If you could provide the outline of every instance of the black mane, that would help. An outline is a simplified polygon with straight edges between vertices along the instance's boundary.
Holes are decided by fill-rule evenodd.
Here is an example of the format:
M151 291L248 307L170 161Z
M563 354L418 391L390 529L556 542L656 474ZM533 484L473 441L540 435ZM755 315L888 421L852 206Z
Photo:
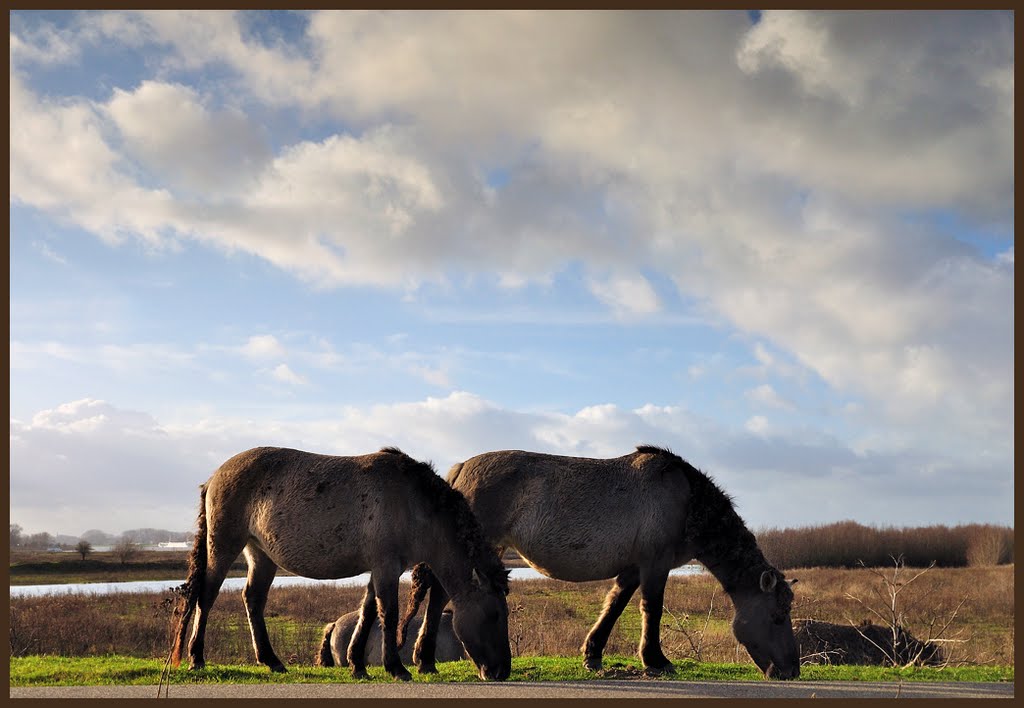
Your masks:
M453 517L457 539L467 552L471 566L481 575L506 594L508 590L508 575L500 559L490 545L486 543L483 531L464 496L448 484L436 471L432 464L414 459L394 448L384 448L382 452L402 454L407 460L406 468L437 512L441 515Z
M638 453L661 455L673 469L681 471L692 489L684 534L697 551L696 558L718 578L728 593L743 583L743 576L760 576L761 572L774 569L766 560L757 545L756 539L736 511L732 497L722 490L710 476L694 467L667 448L644 444L636 447Z

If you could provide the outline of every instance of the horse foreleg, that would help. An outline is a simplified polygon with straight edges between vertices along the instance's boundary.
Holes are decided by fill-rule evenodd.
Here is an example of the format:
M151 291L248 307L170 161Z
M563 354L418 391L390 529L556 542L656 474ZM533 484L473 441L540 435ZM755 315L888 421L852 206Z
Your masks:
M285 667L272 648L265 622L264 612L269 590L276 575L277 565L261 550L250 545L246 547L244 553L248 563L248 573L247 580L242 592L257 662L268 666L272 672L286 672Z
M436 664L436 651L438 634L443 611L449 600L448 594L436 579L430 588L428 601L423 622L415 644L412 658L414 663L418 668L419 673L424 674L437 673Z
M347 651L348 662L352 669L353 677L362 679L369 678L366 669L366 643L376 617L376 596L372 573L371 578L366 587L359 611L358 619L352 634Z
M630 600L640 583L638 569L634 568L622 573L616 577L614 585L606 597L602 613L588 634L582 647L584 654L584 667L595 672L601 669L603 651L614 624Z
M382 663L386 671L395 678L406 681L411 680L412 676L402 663L397 645L397 632L399 617L399 604L398 599L399 577L398 573L373 572L372 579L376 593L378 615L382 633Z
M646 669L650 672L658 672L673 671L673 665L665 656L661 648L660 635L660 627L663 609L665 586L668 575L668 570L645 574L640 586L641 596L642 631L639 647L639 654Z

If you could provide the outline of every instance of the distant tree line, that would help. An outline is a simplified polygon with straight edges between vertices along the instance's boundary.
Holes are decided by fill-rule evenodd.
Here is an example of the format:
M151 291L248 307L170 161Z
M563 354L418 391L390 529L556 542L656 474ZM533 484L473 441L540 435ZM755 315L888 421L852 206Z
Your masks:
M779 568L822 567L856 567L862 564L871 567L890 566L896 557L902 556L907 566L926 567L933 562L939 567L987 566L1014 563L1014 535L1013 528L988 524L973 524L950 527L943 525L920 527L876 527L863 525L853 521L842 521L832 524L786 529L770 528L759 531L756 535L759 546L769 562Z
M192 532L173 532L162 529L146 528L128 530L119 535L110 534L96 529L87 530L78 536L55 535L45 532L26 534L20 524L10 523L10 549L18 548L26 550L45 550L52 547L59 547L69 550L76 550L79 542L84 541L93 546L117 546L127 539L138 545L151 545L167 541L190 542L193 536Z
M856 567L862 564L871 567L889 566L896 557L902 556L905 564L914 567L926 567L933 562L940 567L958 567L996 565L1014 563L1014 533L1011 527L983 524L973 524L950 527L943 525L920 527L872 527L849 520L831 524L782 529L772 528L760 530L756 535L758 544L768 560L778 568L819 567ZM134 529L117 537L95 530L86 532L77 540L72 538L60 544L68 550L83 552L82 541L88 544L87 554L97 545L111 546L124 563L133 557L141 546L166 541L190 541L193 534L153 529ZM58 543L50 533L25 535L20 525L11 524L11 549L45 550Z

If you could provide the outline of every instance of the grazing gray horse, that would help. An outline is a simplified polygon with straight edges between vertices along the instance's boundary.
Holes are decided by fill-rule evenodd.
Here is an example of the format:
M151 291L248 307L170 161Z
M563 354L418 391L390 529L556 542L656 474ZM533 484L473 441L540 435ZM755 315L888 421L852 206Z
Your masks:
M231 564L243 551L249 568L243 595L257 661L276 671L286 670L270 645L263 614L268 592L279 566L301 576L324 579L349 577L369 571L371 575L360 609L360 620L349 647L349 658L355 676L365 677L365 646L375 610L385 630L381 662L393 677L405 680L412 678L400 660L396 644L399 578L405 567L427 561L447 593L452 594L453 626L483 679L505 680L511 671L511 655L507 632L507 572L484 540L480 528L464 498L441 479L429 464L415 460L394 448L356 457L326 456L290 449L263 447L243 452L226 461L201 488L198 527L182 598L180 621L171 660L176 667L180 662L191 615L198 605L188 650L191 669L204 667L204 636L209 614Z
M317 657L316 664L320 666L348 666L347 650L353 633L358 623L358 612L354 611L343 615L334 622L327 624L324 628L322 641ZM467 658L464 648L454 632L451 612L445 611L441 616L440 623L438 628L435 661L440 662L458 661ZM374 620L368 638L366 649L366 660L368 665L378 665L380 661L373 658L375 654L379 655L383 636L378 621ZM413 646L403 642L399 652L403 663L411 663ZM408 624L408 629L415 633L419 631L422 618L414 617Z
M659 634L665 585L670 570L697 558L723 586L736 608L732 631L767 678L789 679L799 677L799 656L790 618L793 593L783 574L768 563L728 497L708 477L668 450L646 445L625 456L612 459L577 458L522 451L500 451L481 454L451 468L447 481L465 496L493 546L514 548L531 567L552 578L576 582L615 578L601 614L581 648L587 669L601 669L603 651L614 624L638 587L641 593L642 631L638 653L648 671L672 671L672 665L662 652ZM413 656L421 673L433 670L435 624L447 600L427 569L414 569L413 591L403 623L416 612L423 597L433 587Z

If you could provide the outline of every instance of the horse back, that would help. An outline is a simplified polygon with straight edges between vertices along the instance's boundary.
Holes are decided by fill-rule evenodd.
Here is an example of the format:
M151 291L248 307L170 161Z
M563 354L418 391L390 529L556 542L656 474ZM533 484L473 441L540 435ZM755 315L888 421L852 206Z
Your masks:
M381 452L351 457L323 455L285 448L257 447L239 454L222 464L207 483L207 516L212 532L227 543L254 543L279 566L308 577L345 577L367 571L375 560L409 547L409 540L420 536L429 516L402 466L406 461L416 463L401 453Z
M465 496L492 543L515 547L531 565L550 576L568 580L609 578L631 564L668 563L670 568L685 551L681 546L690 497L688 478L657 455L636 452L619 458L601 459L571 457L511 450L486 453L469 459L449 472L450 483ZM608 559L595 565L594 558Z

